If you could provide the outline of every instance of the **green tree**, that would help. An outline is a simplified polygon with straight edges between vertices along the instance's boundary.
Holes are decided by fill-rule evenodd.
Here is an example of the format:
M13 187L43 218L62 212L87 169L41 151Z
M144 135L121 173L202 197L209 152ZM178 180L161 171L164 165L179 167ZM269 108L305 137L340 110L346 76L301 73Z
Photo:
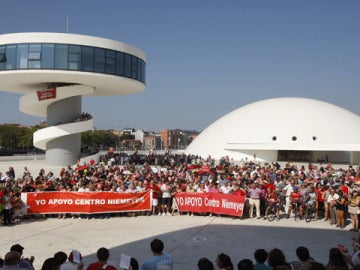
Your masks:
M22 126L15 124L2 124L4 125L0 125L0 145L2 148L9 149L25 149L33 148L33 133L39 128L35 127L28 127Z
M119 139L120 141L121 142L125 140L133 140L135 139L135 135L127 134L122 134Z
M112 133L113 132L102 130L96 130L94 131L89 131L82 133L82 137L81 138L83 147L95 148L99 148L99 146L110 147L116 146L117 145L119 141L119 137Z
M17 148L17 145L20 140L21 134L21 132L19 126L14 124L4 124L0 126L0 145L4 148L9 149L13 149Z

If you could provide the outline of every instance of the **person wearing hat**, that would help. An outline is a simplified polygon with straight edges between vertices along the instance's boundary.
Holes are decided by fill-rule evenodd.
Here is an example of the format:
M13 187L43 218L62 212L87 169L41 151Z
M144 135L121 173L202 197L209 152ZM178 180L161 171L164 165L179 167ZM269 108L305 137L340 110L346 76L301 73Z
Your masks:
M24 247L19 244L13 244L15 245L11 246L10 251L18 252L20 255L20 259L21 257L19 264L19 267L23 269L34 270L33 264L34 258L34 256L32 256L29 258L21 258L22 257L23 253Z

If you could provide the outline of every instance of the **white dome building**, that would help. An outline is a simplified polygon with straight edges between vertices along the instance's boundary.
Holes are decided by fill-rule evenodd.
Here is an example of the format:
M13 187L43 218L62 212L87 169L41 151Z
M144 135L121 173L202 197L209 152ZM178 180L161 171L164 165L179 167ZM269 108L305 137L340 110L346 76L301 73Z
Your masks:
M340 163L344 162L354 164L360 162L360 117L350 111L326 102L303 98L274 98L253 103L242 107L227 114L206 128L186 149L186 154L194 154L206 157L210 155L216 159L227 156L236 160L255 159L259 161L284 161L325 162Z

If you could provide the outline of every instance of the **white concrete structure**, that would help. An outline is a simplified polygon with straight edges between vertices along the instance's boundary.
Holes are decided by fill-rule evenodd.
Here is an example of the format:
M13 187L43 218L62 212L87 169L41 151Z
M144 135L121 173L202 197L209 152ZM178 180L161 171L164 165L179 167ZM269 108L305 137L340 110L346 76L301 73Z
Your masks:
M205 158L209 155L217 159L227 156L236 160L255 159L261 161L291 160L296 161L319 161L360 163L360 117L349 111L329 103L311 99L299 98L274 98L253 103L242 107L229 113L213 123L200 134L186 149L186 154L198 154Z
M102 38L80 35L60 33L17 33L0 35L0 89L6 91L25 94L20 99L20 111L34 115L47 118L48 127L34 134L34 146L46 151L46 160L49 165L64 165L76 163L80 156L80 133L93 128L93 122L91 118L81 122L77 121L81 116L81 96L100 96L125 95L140 92L145 89L145 54L135 47L119 42Z

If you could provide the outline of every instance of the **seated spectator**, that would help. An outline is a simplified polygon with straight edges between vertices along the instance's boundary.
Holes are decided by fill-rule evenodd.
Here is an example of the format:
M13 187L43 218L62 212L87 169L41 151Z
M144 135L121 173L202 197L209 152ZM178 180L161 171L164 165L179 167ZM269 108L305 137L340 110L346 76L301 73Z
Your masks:
M329 260L327 266L326 264L326 269L329 270L347 270L348 268L347 262L345 260L342 253L341 252L338 248L331 248L329 251Z
M305 247L298 247L296 250L296 254L299 259L299 261L292 262L292 266L294 270L309 270L311 263L315 261L310 257L310 255L309 250Z
M266 261L268 257L268 252L264 249L257 249L254 253L254 257L256 262L254 265L254 270L271 270L274 268L270 266L265 264Z
M60 266L60 270L75 270L79 269L79 265L82 261L82 256L79 252L78 255L80 257L74 260L74 253L75 255L77 251L71 251L68 257L68 261L64 263Z
M326 270L325 266L322 264L318 262L312 262L310 265L310 266L309 270Z
M134 258L132 257L130 260L130 265L128 269L129 270L137 270L139 269L139 265L138 261Z
M249 259L243 259L238 263L237 268L239 270L253 270L254 268L253 262Z
M65 252L60 251L56 253L55 253L53 257L46 259L43 264L41 270L60 270L60 266L67 260L67 256Z
M217 267L221 270L232 270L234 269L233 264L230 257L230 256L226 255L228 254L221 253L217 256L216 261L216 263Z
M8 269L17 270L21 270L24 269L19 266L20 260L20 255L18 252L14 251L10 251L5 255L4 262L4 266L0 269Z
M213 263L207 258L204 257L204 258L199 259L197 264L198 268L198 270L215 270Z
M153 257L147 260L142 264L141 269L142 270L146 270L167 269L172 270L173 268L173 261L171 256L163 253L164 245L164 243L159 239L155 239L151 242L150 247L153 254Z
M24 269L32 270L34 269L33 265L34 257L32 256L29 258L21 258L20 260L19 266ZM16 245L11 246L10 251L15 251L19 253L20 255L20 257L22 257L23 253L24 247L19 244L14 244Z
M268 255L268 264L276 270L291 270L291 266L288 262L287 264L284 253L280 249L276 248L275 248L271 250Z
M116 270L116 268L115 267L111 265L107 265L107 262L110 256L110 253L108 249L104 247L103 247L99 249L98 248L97 254L98 262L93 263L88 266L87 269L88 270L97 270L101 269L110 270Z

